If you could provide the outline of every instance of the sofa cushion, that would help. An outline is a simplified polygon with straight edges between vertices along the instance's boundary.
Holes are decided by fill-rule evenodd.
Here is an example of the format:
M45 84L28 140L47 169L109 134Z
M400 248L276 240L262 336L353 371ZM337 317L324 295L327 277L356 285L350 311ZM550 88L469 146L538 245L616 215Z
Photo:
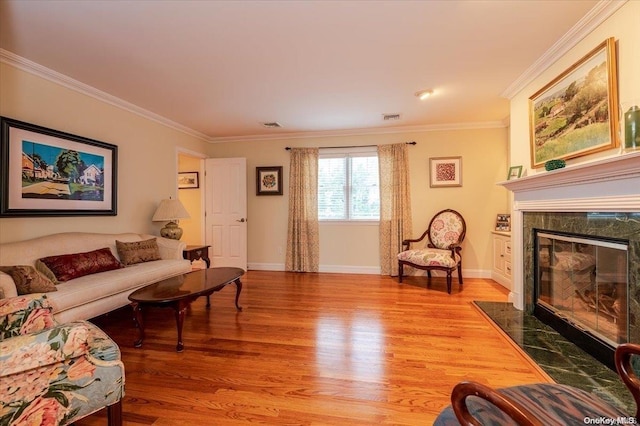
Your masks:
M97 250L81 253L77 253L45 257L40 259L53 273L59 281L63 282L87 275L122 268L122 264L114 257L109 248L105 247Z
M54 308L54 312L57 321L64 322L73 320L74 316L58 315L67 310L75 310L82 311L82 306L97 305L116 295L122 295L122 303L115 307L124 306L128 304L127 296L136 289L163 279L190 272L190 264L188 260L180 259L165 260L146 262L115 270L82 277L57 285L58 292L50 294L49 298ZM114 309L114 306L104 312ZM97 312L94 316L103 312ZM93 316L85 316L86 319Z
M35 261L35 266L36 270L45 276L55 284L58 284L59 282L51 269L39 259Z
M0 272L4 272L12 278L15 284L18 295L23 295L33 293L42 293L55 291L57 290L54 283L34 268L34 267L26 265L18 265L16 266L4 266L0 267Z
M123 242L116 239L116 246L119 258L123 265L126 266L151 261L160 260L161 258L156 238L153 238L142 241L130 242Z

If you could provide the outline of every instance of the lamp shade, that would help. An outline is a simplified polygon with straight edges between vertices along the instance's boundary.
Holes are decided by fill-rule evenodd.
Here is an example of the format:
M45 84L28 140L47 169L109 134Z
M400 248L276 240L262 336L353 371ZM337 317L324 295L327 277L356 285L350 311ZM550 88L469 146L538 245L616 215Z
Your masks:
M152 217L152 221L174 221L180 219L186 219L191 217L180 201L176 199L163 199Z

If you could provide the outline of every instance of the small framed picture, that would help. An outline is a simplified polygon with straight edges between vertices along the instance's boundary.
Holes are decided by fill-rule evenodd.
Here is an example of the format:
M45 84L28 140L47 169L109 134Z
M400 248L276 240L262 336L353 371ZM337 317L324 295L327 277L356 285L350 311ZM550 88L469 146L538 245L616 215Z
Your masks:
M199 172L178 172L178 189L192 189L199 188Z
M511 229L510 214L498 214L497 216L495 230L497 231L510 232Z
M522 173L523 166L519 165L521 166L511 166L508 173L507 180L517 179L521 177Z
M462 186L461 164L462 160L460 156L456 157L437 157L429 159L430 164L429 168L430 182L430 187L458 187Z
M283 195L282 182L282 166L273 166L271 167L256 167L256 195Z

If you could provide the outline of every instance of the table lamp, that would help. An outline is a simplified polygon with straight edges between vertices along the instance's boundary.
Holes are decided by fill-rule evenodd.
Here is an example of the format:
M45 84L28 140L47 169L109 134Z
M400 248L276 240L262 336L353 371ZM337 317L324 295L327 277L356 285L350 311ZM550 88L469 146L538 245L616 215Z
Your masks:
M178 225L178 220L183 219L190 218L190 215L179 200L170 198L162 200L159 205L153 216L152 221L156 222L161 221L169 221L161 230L160 233L162 237L178 240L182 237L183 231Z

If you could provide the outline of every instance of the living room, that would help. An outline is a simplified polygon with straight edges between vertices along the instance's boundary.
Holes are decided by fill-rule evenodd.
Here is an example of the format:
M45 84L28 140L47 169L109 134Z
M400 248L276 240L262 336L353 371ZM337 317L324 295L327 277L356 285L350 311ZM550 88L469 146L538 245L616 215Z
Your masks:
M235 140L211 140L178 124L147 114L138 106L124 103L113 94L104 93L5 50L0 56L0 115L113 144L118 146L117 193L118 213L114 216L0 218L0 244L9 243L61 232L137 232L158 235L161 225L150 220L161 199L182 196L188 190L177 190L176 173L194 171L193 158L203 178L202 158L246 158L247 171L248 267L250 271L283 271L286 242L289 153L285 147L312 147L386 144L413 141L418 144L408 147L409 153L414 237L422 233L436 212L447 207L462 212L467 223L467 235L464 245L464 276L470 278L461 295L478 279L490 281L493 258L492 234L497 214L512 213L512 193L497 182L506 181L510 166L523 166L523 175L528 177L546 173L543 168L531 166L529 115L529 98L611 36L616 40L619 103L624 104L640 98L640 58L637 53L640 42L640 2L607 2L577 25L569 37L559 41L529 70L529 74L504 92L509 101L509 117L502 120L468 125L436 126L393 131L332 134L327 132L308 137L301 135ZM362 279L379 272L377 226L349 226L322 224L321 229L320 264L322 273L362 274ZM429 188L429 158L462 157L462 186L453 188ZM284 196L255 196L254 170L262 166L283 166ZM182 240L190 244L204 244L203 217L193 214L191 219L181 221L187 231ZM567 169L620 156L620 147L568 160ZM521 285L515 289L488 289L490 296L516 301ZM215 304L223 310L231 306L224 297ZM190 190L189 194L200 194L200 203L204 197L202 184L198 191Z

